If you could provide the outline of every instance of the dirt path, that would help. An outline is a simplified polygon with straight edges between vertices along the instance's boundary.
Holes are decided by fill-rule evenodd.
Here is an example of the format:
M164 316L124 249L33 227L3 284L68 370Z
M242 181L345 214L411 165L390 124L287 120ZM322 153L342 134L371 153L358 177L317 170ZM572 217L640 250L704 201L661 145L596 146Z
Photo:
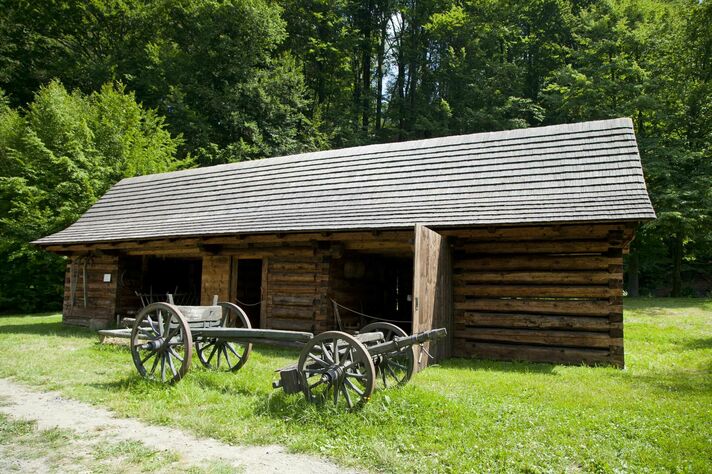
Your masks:
M139 441L148 447L160 451L171 451L177 453L181 460L190 465L219 461L249 473L343 473L348 471L322 459L310 456L286 453L284 448L275 445L254 447L231 446L213 439L199 438L177 429L160 426L152 426L134 419L115 418L109 411L80 402L64 398L56 392L40 392L6 379L0 379L0 412L14 419L35 420L39 429L62 428L85 434L94 434L96 438L114 442L129 440Z

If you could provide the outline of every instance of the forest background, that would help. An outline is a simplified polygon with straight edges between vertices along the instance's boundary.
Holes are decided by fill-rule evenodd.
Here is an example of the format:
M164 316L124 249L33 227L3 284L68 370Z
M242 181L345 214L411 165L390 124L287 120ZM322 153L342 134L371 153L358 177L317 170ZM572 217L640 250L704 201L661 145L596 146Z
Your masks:
M626 259L626 291L632 295L709 296L712 287L712 6L708 0L156 0L51 0L35 1L0 0L0 187L0 311L54 310L61 306L65 259L34 247L28 242L68 226L112 185L123 177L330 148L628 116L634 121L648 187L659 219L642 225Z

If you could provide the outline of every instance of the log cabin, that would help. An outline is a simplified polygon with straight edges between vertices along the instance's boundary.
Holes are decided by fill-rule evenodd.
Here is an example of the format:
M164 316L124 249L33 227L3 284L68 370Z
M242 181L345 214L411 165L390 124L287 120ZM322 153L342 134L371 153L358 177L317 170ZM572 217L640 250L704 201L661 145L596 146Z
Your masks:
M243 305L254 327L320 332L333 329L354 330L374 317L395 321L410 333L438 326L448 328L450 337L433 348L436 358L463 357L624 366L622 301L623 257L639 223L655 218L646 187L631 119L608 120L347 148L128 178L117 183L72 226L34 242L50 251L67 255L63 323L98 328L109 326L140 309L144 297L176 293L187 304L208 304L213 295Z

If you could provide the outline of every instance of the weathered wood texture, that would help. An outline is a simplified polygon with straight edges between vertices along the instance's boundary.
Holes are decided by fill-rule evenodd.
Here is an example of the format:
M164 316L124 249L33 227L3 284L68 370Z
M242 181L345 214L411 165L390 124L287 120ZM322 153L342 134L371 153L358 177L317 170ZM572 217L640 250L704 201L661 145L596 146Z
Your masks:
M624 367L622 308L622 252L633 236L633 227L625 224L598 224L536 227L512 227L445 231L454 242L454 355L459 356L511 360L525 360L570 363L607 364Z
M266 259L263 269L264 319L266 328L312 332L317 333L332 329L333 325L329 314L327 293L330 262L331 257L328 249L321 249L315 246L300 248L295 248L292 253L272 256Z
M232 277L233 265L231 256L205 256L203 259L200 304L206 306L212 304L213 296L217 295L220 301L233 301L235 296L233 288L231 284L234 280Z
M436 362L451 356L453 331L452 294L452 256L448 238L422 225L417 225L415 231L414 279L413 288L413 333L424 331L436 328L445 327L448 332L447 338L424 344ZM427 357L423 357L419 369L426 365Z
M213 294L233 302L239 293L237 286L239 278L235 273L241 259L262 259L262 273L260 277L261 293L260 328L314 332L320 332L334 328L330 314L327 295L330 262L333 252L331 243L302 242L291 245L262 245L256 244L249 247L222 248L219 255L203 256L201 295L201 304L210 304Z
M117 280L119 275L118 268L118 256L73 256L67 266L65 277L65 289L63 309L63 323L70 325L88 326L94 329L100 329L110 326L114 321L116 310ZM110 274L110 282L104 282L104 274Z

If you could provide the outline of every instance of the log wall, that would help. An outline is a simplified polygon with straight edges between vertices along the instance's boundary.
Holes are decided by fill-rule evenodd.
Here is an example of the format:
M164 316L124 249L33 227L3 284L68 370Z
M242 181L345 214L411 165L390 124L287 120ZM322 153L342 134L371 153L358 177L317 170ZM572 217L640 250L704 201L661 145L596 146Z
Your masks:
M214 295L234 301L237 294L237 262L241 259L262 259L260 327L271 329L281 329L314 332L320 332L334 328L328 304L327 294L330 262L333 253L330 244L322 245L316 243L304 242L296 244L271 246L267 245L253 245L248 248L232 247L220 248L220 255L204 256L203 261L201 293L201 304L210 304Z
M509 360L523 360L549 362L624 365L622 307L623 251L633 234L633 227L621 225L581 225L517 228L496 228L448 232L453 242L454 258L453 282L454 304L454 356Z
M63 323L70 325L86 326L95 329L104 328L113 324L116 312L117 283L119 274L118 269L118 256L73 256L68 263L65 275L65 289L63 309ZM111 274L111 282L103 282L104 274ZM84 270L86 262L86 283L84 279ZM76 284L72 284L73 279L76 279Z
M233 285L233 266L231 256L204 256L203 259L201 279L201 292L200 305L211 305L213 301L213 296L217 295L220 301L233 301L235 296Z
M333 323L329 309L327 295L331 256L328 250L311 247L301 247L280 255L273 255L263 259L263 280L264 310L263 327L271 329L297 330L317 333L332 329Z

